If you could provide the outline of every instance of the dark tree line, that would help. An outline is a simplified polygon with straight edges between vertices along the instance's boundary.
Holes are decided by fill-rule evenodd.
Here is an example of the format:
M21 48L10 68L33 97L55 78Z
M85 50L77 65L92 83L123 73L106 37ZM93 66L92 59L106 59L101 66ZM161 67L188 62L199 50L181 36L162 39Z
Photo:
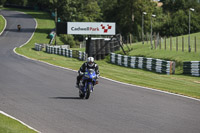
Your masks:
M127 35L131 34L135 37L135 41L141 40L142 28L142 13L145 12L148 14L144 16L144 33L150 33L151 29L151 17L153 13L157 16L153 20L153 31L160 34L162 36L176 36L186 34L188 34L189 14L189 9L194 7L195 11L191 13L191 33L198 32L200 31L200 4L198 0L160 0L163 4L163 6L159 7L156 2L152 2L152 0L90 0L0 0L0 4L11 4L23 6L27 6L36 7L41 10L47 10L53 13L57 8L58 16L63 21L93 22L97 21L106 22L116 22L117 28L117 33L121 33L123 35Z

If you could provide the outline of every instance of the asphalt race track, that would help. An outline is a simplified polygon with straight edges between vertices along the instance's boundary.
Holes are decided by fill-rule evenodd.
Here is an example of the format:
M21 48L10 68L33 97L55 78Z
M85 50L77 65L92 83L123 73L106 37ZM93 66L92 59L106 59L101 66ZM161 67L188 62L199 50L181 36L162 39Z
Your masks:
M101 78L99 85L97 85L89 100L82 100L78 98L78 89L74 87L77 74L76 72L56 67L40 62L27 59L14 53L13 49L22 45L30 38L34 30L36 24L33 18L28 15L18 12L1 10L1 12L7 20L7 26L0 38L0 110L1 110L13 116L43 133L200 133L200 101L146 89L122 84L114 82ZM17 32L17 24L22 24L22 32Z

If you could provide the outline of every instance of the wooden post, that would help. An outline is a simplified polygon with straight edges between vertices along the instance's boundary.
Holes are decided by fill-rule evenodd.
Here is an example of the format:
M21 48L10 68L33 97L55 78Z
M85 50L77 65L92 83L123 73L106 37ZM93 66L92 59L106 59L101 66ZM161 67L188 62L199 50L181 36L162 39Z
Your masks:
M182 52L184 52L184 37L182 37Z
M160 48L161 50L161 40L162 42L161 37L159 37L160 43L159 42Z
M170 37L170 52L172 49L172 37Z
M197 50L196 47L197 49L196 44L196 36L194 37L195 41L195 52L196 54Z
M188 37L188 52L191 52L191 48L190 41L190 34Z
M178 51L178 37L176 37L176 51Z
M164 37L165 41L165 51L166 49L166 37Z
M128 43L129 39L129 36L127 34L127 46L129 42Z
M146 39L148 45L148 33L146 33Z
M156 50L157 48L157 44L156 37L156 33L154 31L154 46Z

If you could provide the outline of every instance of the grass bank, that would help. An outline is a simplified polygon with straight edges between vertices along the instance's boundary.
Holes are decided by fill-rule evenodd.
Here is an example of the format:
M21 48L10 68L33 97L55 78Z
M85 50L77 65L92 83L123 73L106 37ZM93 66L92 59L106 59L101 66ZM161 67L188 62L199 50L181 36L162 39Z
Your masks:
M19 122L8 117L0 113L0 133L36 133L36 131L32 130L27 127L23 125Z
M2 32L5 26L5 21L2 15L0 15L0 34Z
M129 56L136 56L143 57L154 58L167 60L171 61L175 61L176 63L176 69L175 74L177 74L179 75L183 73L183 62L186 61L200 61L200 39L200 37L198 41L197 39L198 44L197 42L197 52L192 51L192 52L189 53L189 52L185 50L183 53L182 50L176 51L174 46L173 50L167 49L167 50L156 48L158 49L151 49L151 47L150 43L146 44L148 43L143 44L141 43L136 43L129 45L129 49L133 49L129 52L127 47L125 47L125 50ZM197 35L200 36L200 33L195 33L197 34L191 34L191 36ZM116 52L122 54L124 53L121 51ZM167 45L169 45L168 43Z
M192 97L199 98L200 100L200 77L185 76L180 74L180 72L174 75L169 75L159 74L139 69L132 69L114 65L109 63L108 59L104 59L106 60L96 61L99 65L101 76L127 83L143 86L152 88L166 91L180 94ZM47 43L50 41L47 37L51 29L55 27L54 21L47 13L41 12L28 11L22 10L26 13L32 15L32 17L36 18L38 25L37 29L34 35L32 40L26 45L20 48L15 49L17 52L26 56L60 66L73 69L77 71L83 62L76 59L64 57L62 56L45 53L44 51L36 51L32 48L34 48L34 43ZM174 60L174 56L178 58L177 61L181 57L178 53L174 53L168 52L164 53L163 51L155 50L149 50L149 45L145 45L140 48L140 44L132 44L133 50L128 54L131 55L144 56L148 57L164 59L170 59ZM192 58L197 54L191 55L187 55L186 53L181 56L185 58L179 60L185 60L188 58L189 60L198 59L198 57ZM192 56L187 58L186 56ZM159 52L160 54L156 53Z

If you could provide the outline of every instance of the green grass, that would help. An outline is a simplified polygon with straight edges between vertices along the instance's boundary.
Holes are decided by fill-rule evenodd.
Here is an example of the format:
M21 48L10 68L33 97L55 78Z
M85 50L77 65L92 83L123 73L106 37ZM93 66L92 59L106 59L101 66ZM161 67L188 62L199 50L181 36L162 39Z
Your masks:
M36 133L36 132L23 125L19 122L8 117L0 113L0 133Z
M101 76L127 83L148 87L152 88L166 91L180 94L192 97L199 98L200 100L200 78L198 77L187 76L181 75L181 68L177 71L175 75L170 75L160 74L144 70L127 68L110 64L107 57L107 59L99 61L96 61L99 65ZM26 56L60 66L73 69L77 71L83 62L73 58L69 58L57 55L49 54L42 51L36 51L32 48L34 48L34 43L47 43L50 41L47 37L50 29L54 28L54 21L49 17L47 13L41 12L28 11L24 11L25 13L30 14L35 17L38 23L38 28L35 33L33 38L28 44L21 48L16 49L17 52ZM199 60L198 53L177 52L173 51L157 50L151 50L149 45L145 44L141 46L141 43L137 43L132 45L133 50L128 55L142 56L156 58L171 60L176 60L177 62L193 60ZM40 32L44 30L46 32Z
M107 59L100 61L96 61L99 65L101 76L127 83L143 86L175 93L197 98L200 98L200 78L198 77L187 76L181 75L181 67L176 73L176 75L171 75L159 74L139 69L132 69L114 65L109 63ZM34 50L34 43L49 43L49 38L47 38L50 32L55 26L53 19L47 13L43 12L38 12L26 10L19 10L31 15L33 17L37 19L38 25L37 29L32 39L28 44L21 48L16 49L17 52L26 56L60 66L73 69L77 71L83 62L73 58L69 58L57 55L49 54L42 51L38 51L40 52ZM135 56L141 56L171 60L175 60L178 62L196 60L200 60L199 54L200 50L196 53L192 52L193 53L183 52L179 51L179 52L172 51L166 50L168 51L162 50L151 50L150 45L146 43L142 46L140 42L132 45L133 50L127 54ZM18 122L7 117L1 114L0 115L0 132L10 132L15 133L22 132L34 132ZM72 50L80 50L75 48ZM198 39L200 33L198 33ZM85 51L82 48L81 51ZM58 40L59 43L59 37Z
M2 32L5 26L5 21L2 16L1 14L0 17L0 34Z
M183 70L183 62L186 61L200 61L200 50L196 52L193 51L189 53L190 52L184 51L183 53L180 49L180 51L171 50L173 51L161 49L151 49L151 45L146 43L143 46L142 43L134 43L136 44L128 45L128 46L133 49L129 53L127 47L125 47L125 50L129 56L137 56L151 58L155 58L167 60L171 61L175 61L176 63L176 74L182 74ZM124 53L121 51L116 52L122 54ZM200 36L200 33L197 34ZM198 41L200 42L200 38ZM199 46L200 48L200 44L198 44Z
M165 46L165 40L164 38L162 42L161 40L161 48L158 46L155 50L155 46L154 46L152 51L151 47L150 42L145 42L145 43L143 46L141 42L133 44L131 46L133 50L130 53L129 51L129 55L140 56L152 57L165 59L170 60L174 60L178 62L189 61L200 61L200 31L199 33L195 33L190 35L190 39L191 51L189 54L188 49L188 35L181 36L172 38L172 50L170 50L170 38L167 38L166 41L166 49L164 48ZM194 39L196 36L196 53L195 50L195 39ZM178 45L176 45L176 38L178 38ZM182 51L182 45L184 44L184 51ZM184 38L184 42L183 44L182 41L182 37ZM176 47L178 46L178 51L176 51Z
M181 35L183 36L173 37L171 39L171 45L172 49L171 49L172 51L176 51L178 47L178 51L182 51L182 47L184 52L185 51L188 52L188 35ZM196 49L199 53L200 51L200 45L198 44L200 41L200 33L194 33L190 35L190 39L191 51L194 52L195 52L195 36L196 38L196 39L197 43L196 41L197 49ZM165 41L166 39L166 50L170 51L170 41L170 37L165 39L166 38L162 37L161 41L161 45L157 46L157 49L165 49ZM146 44L150 44L150 41L146 42L144 43ZM155 48L154 41L153 42L153 48Z

